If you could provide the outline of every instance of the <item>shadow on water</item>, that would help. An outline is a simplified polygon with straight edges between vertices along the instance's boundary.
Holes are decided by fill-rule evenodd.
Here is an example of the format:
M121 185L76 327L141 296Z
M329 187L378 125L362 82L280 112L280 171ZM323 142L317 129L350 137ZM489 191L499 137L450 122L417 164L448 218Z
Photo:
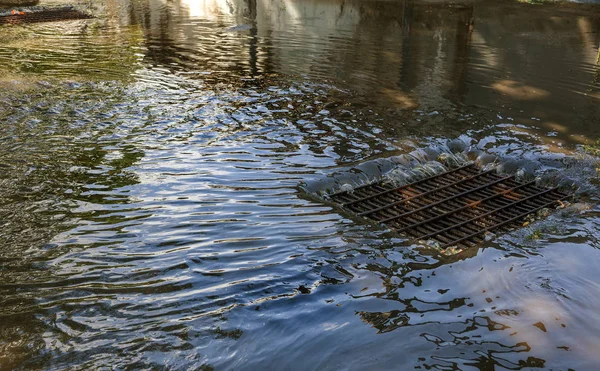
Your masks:
M275 1L109 0L78 5L97 16L92 20L0 27L0 348L0 369L85 369L110 366L120 369L297 369L470 369L592 368L596 364L599 327L597 271L599 251L595 160L582 160L580 145L599 138L600 12L595 5L472 1L457 3L409 1ZM350 170L357 179L390 170L386 159L445 142L449 138L461 138L489 153L537 162L545 170L552 169L589 191L592 202L577 213L559 215L450 257L438 256L384 230L352 221L327 205L298 193L299 183L317 184L328 174Z

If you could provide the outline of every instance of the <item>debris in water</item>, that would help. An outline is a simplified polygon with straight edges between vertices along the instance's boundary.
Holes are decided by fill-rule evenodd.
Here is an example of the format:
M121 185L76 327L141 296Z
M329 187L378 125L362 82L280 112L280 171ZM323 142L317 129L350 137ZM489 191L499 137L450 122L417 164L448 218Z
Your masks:
M86 19L93 18L91 15L79 10L72 6L63 6L59 7L28 7L27 12L23 11L13 10L10 12L0 12L0 25L9 24L20 24L44 22L63 21L67 20Z
M455 255L463 251L465 251L464 250L456 246L452 246L440 251L443 255L452 256L450 255Z

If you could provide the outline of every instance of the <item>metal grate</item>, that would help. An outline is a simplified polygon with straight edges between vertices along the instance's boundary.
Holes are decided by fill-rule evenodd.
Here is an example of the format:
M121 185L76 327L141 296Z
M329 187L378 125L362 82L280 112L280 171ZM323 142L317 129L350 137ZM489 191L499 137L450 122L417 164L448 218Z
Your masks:
M29 23L48 22L69 20L84 19L92 18L92 16L80 11L72 9L61 9L57 10L47 10L31 12L26 12L23 14L8 15L0 16L0 25L11 24L22 24Z
M554 188L542 188L536 185L534 181L522 183L517 180L514 175L500 176L494 170L482 171L474 165L467 165L399 187L381 183L376 183L355 188L352 192L342 191L329 196L331 200L352 213L385 224L394 230L405 234L417 240L433 239L439 242L442 249L452 246L468 247L477 245L482 242L487 232L507 231L522 224L525 217L542 209L557 206L570 196Z

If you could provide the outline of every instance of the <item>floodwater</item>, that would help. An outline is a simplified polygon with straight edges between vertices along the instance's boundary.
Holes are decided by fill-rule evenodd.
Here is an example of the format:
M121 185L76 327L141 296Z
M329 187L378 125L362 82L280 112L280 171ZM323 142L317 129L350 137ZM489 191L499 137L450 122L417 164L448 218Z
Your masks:
M582 146L600 138L600 8L595 4L483 1L446 4L442 1L240 0L106 0L79 4L98 17L88 20L0 27L0 369L347 370L394 370L595 369L600 361L600 211L596 204L594 164L571 166L582 158ZM439 256L379 227L358 222L302 190L301 184L315 184L344 169L455 139L500 155L522 157L562 171L577 183L588 184L587 206L579 212L558 214L452 257Z

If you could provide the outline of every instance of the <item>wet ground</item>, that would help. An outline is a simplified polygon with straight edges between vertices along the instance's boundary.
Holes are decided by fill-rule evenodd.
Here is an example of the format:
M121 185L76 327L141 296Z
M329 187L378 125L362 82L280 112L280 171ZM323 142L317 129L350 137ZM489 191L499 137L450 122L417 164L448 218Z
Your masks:
M583 147L600 137L600 7L590 4L503 1L454 3L406 1L283 1L105 0L78 4L96 19L0 28L0 369L290 369L294 370L443 369L595 369L600 359L600 250L600 209L596 208L595 165L581 160ZM526 158L560 171L578 184L586 185L588 209L558 215L449 258L437 255L383 229L354 221L299 188L366 161L393 156L442 142L454 138L499 155Z

